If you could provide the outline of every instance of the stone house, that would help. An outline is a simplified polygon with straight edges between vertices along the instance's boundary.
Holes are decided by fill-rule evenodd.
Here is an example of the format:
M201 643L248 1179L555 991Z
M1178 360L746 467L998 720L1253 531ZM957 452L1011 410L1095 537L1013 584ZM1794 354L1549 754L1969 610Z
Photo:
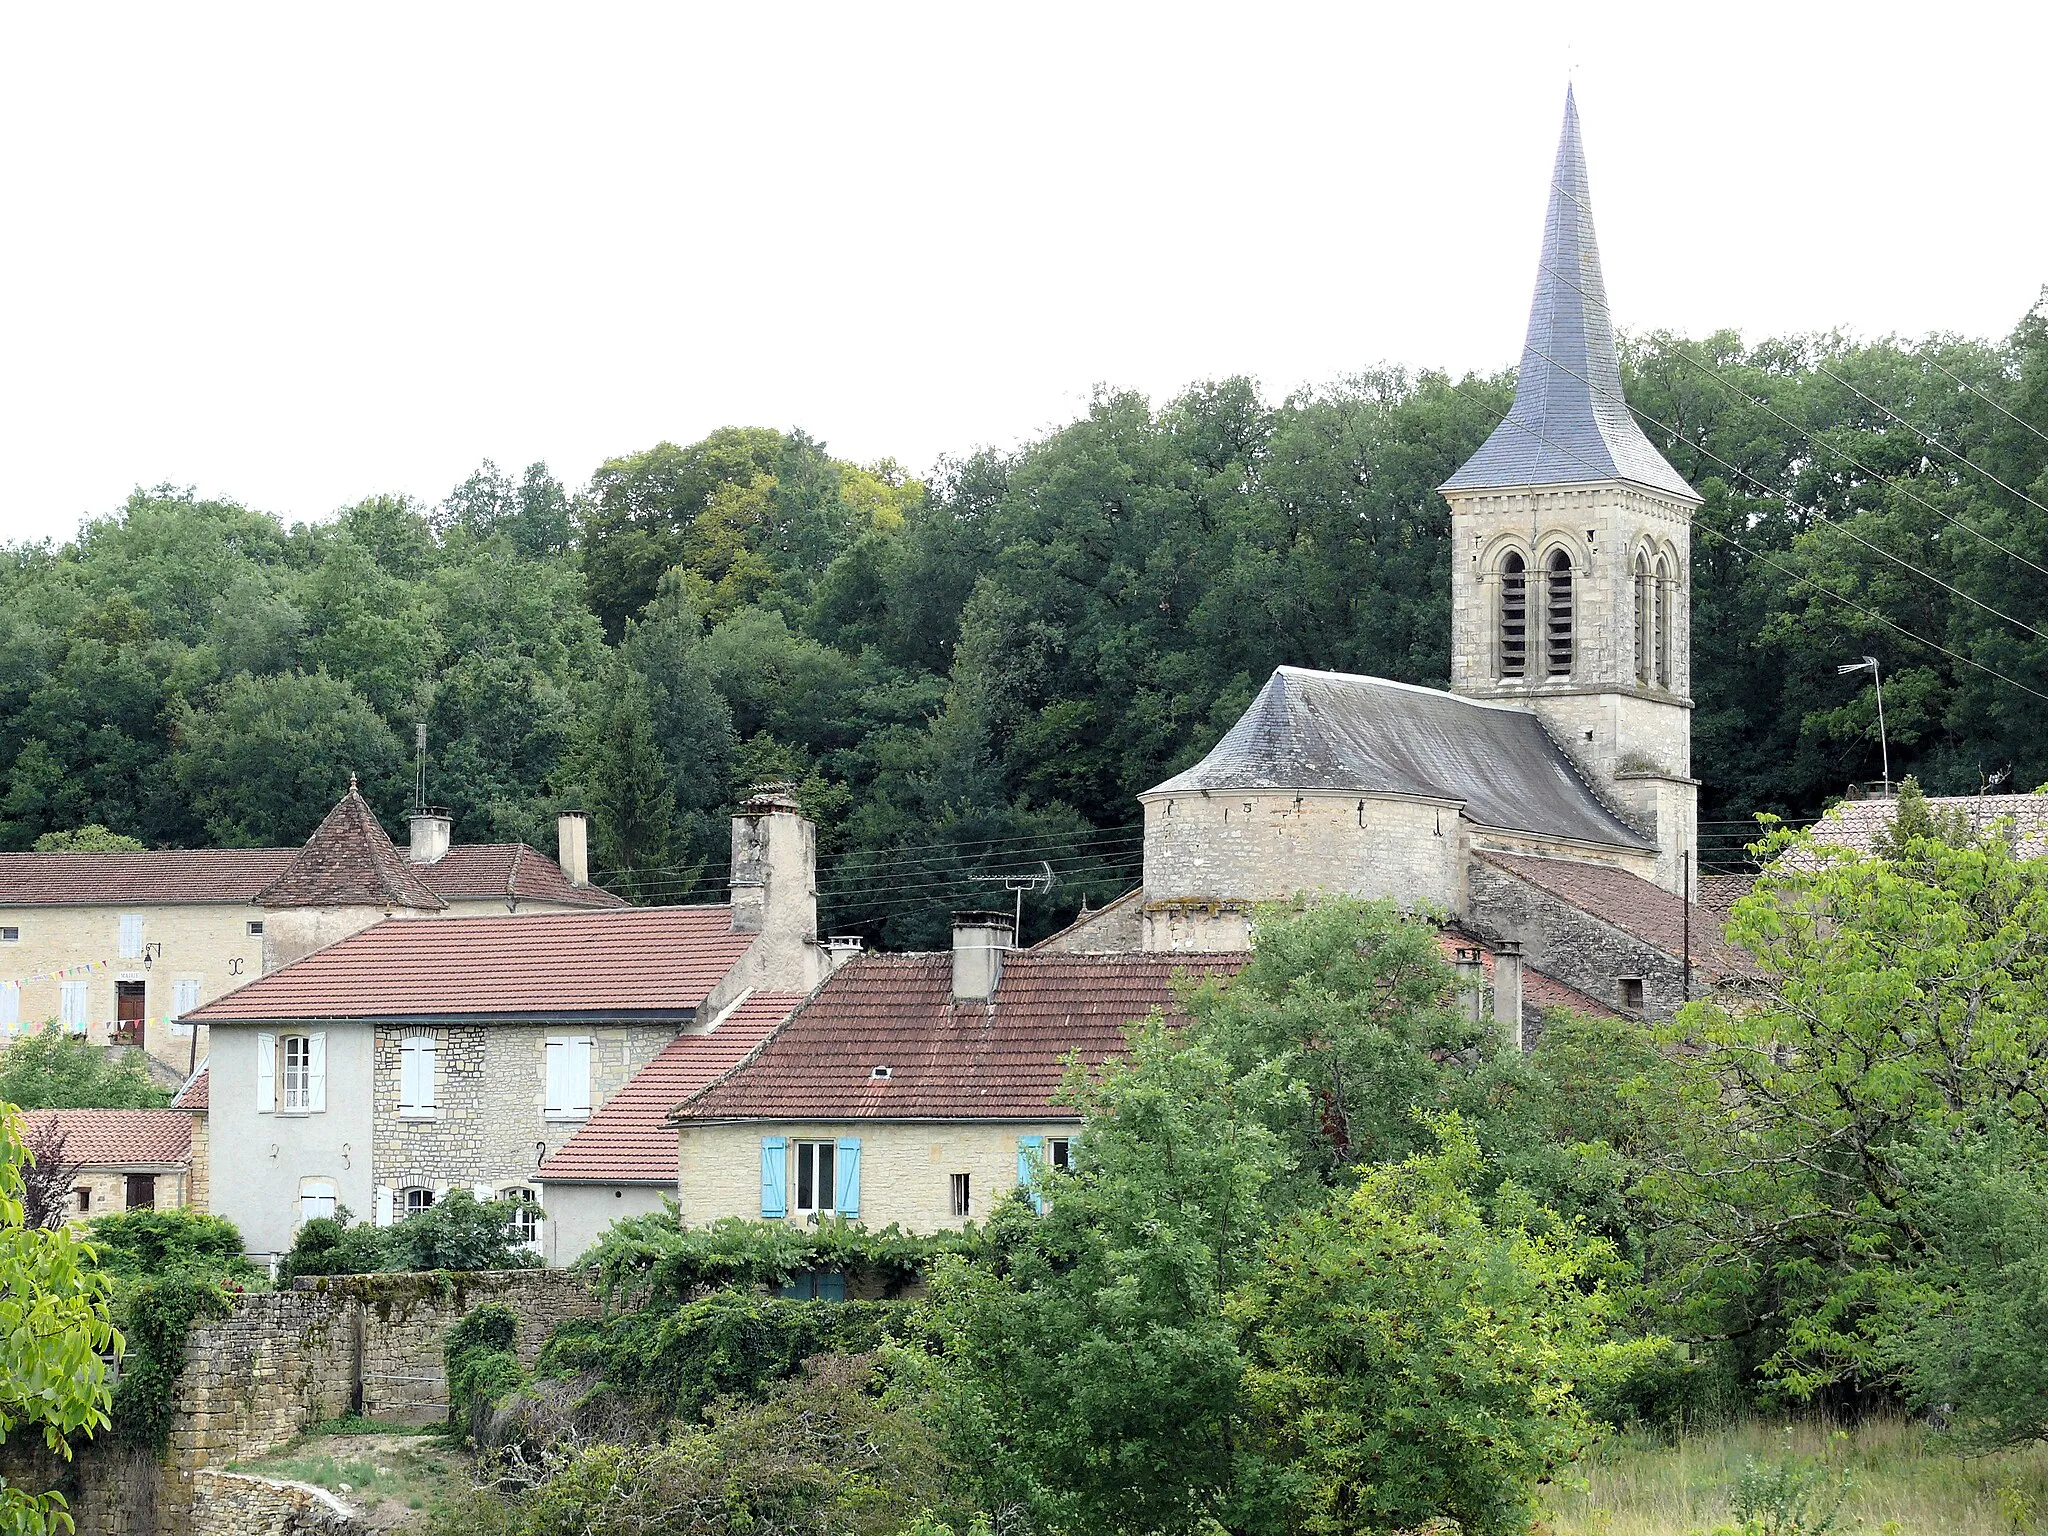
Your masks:
M191 1122L190 1141L190 1168L187 1203L199 1211L210 1210L210 1127L209 1116L210 1078L207 1064L203 1062L173 1098L170 1109L187 1115Z
M693 1226L729 1216L794 1221L834 1215L926 1233L986 1218L996 1201L1028 1179L1039 1161L1063 1165L1080 1117L1051 1103L1070 1051L1096 1062L1123 1051L1125 1025L1158 1009L1174 1012L1177 976L1234 975L1249 957L1242 954L1080 954L1013 949L1009 914L974 914L957 922L952 953L875 955L852 960L784 1018L736 1065L674 1108L671 1133L682 1219Z
M399 903L419 899L418 875L404 863L324 867L308 880L312 914L359 913L384 894L395 911L196 1010L192 1021L213 1030L208 1066L209 1209L236 1222L253 1254L287 1250L301 1221L344 1207L381 1225L404 1219L458 1186L485 1196L535 1197L538 1167L681 1035L709 1036L748 990L807 994L832 963L815 932L814 830L785 795L751 799L734 820L734 889L730 904L417 920ZM544 1249L543 1222L534 1221L531 1240Z
M1477 453L1441 486L1452 521L1451 686L1448 692L1367 676L1280 667L1233 729L1199 762L1139 796L1144 820L1144 884L1051 941L1068 952L1131 950L1187 953L1243 949L1256 906L1303 892L1345 893L1433 912L1488 946L1518 945L1530 964L1608 1009L1660 1016L1741 967L1698 900L1696 788L1690 764L1689 529L1699 497L1646 439L1625 405L1592 220L1578 114L1568 93L1515 404Z
M399 911L415 915L588 910L621 905L588 881L585 819L575 812L560 818L561 864L523 844L451 844L447 814L425 809L412 818L410 846L399 853L352 784L303 848L162 850L133 853L0 853L0 1040L55 1021L95 1042L142 1046L171 1086L184 1081L209 1048L204 1029L187 1022L192 1011L315 946ZM371 888L323 892L319 872L337 864L352 869L405 865Z
M71 1194L71 1215L74 1222L131 1210L181 1208L191 1203L191 1117L172 1109L61 1109L24 1112L26 1134L32 1142L54 1130L63 1136L63 1159L78 1166Z

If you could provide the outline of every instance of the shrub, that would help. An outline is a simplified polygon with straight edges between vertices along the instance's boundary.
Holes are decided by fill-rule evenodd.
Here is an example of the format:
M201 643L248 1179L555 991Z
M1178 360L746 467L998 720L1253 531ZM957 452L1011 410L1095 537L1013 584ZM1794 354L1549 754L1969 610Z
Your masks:
M226 1316L231 1304L227 1291L217 1282L196 1273L176 1271L123 1288L117 1295L116 1320L128 1346L113 1396L112 1417L115 1430L127 1442L160 1451L166 1443L174 1415L176 1388L185 1363L186 1340L194 1322Z
M343 1206L334 1218L318 1218L304 1222L297 1233L293 1248L282 1260L279 1270L280 1284L287 1285L296 1277L371 1273L392 1268L392 1229L348 1222L348 1210Z
M97 1249L102 1267L120 1279L151 1279L174 1273L215 1278L231 1289L246 1288L260 1280L259 1272L245 1260L243 1238L233 1223L223 1218L181 1208L165 1210L142 1209L98 1217L89 1223L89 1237Z
M332 1218L320 1218L304 1223L280 1269L285 1283L294 1277L439 1270L470 1271L538 1267L542 1260L519 1244L516 1220L537 1208L507 1200L479 1201L469 1190L455 1189L424 1211L387 1228L352 1222L345 1206Z
M577 1264L594 1275L612 1300L631 1298L658 1306L679 1304L709 1288L761 1285L778 1287L807 1272L834 1272L854 1281L878 1284L890 1295L900 1293L941 1254L964 1251L972 1239L968 1233L944 1233L926 1237L907 1234L893 1224L876 1232L842 1219L805 1226L728 1217L701 1228L681 1228L672 1205L669 1211L615 1222Z
M0 1098L22 1109L83 1108L154 1108L166 1106L172 1096L152 1084L140 1052L115 1055L80 1038L66 1035L53 1023L36 1033L16 1041L0 1054Z
M478 1305L449 1330L444 1346L449 1395L448 1422L463 1426L472 1439L478 1439L495 1403L517 1391L525 1379L515 1348L519 1316L505 1304L492 1302Z

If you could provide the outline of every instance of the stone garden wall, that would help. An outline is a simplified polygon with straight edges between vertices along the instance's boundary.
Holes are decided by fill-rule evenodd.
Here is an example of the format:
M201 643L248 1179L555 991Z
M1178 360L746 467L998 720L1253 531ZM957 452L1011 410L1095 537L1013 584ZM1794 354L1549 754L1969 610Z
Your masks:
M208 1470L194 1474L188 1536L368 1536L371 1527L334 1495L309 1485Z

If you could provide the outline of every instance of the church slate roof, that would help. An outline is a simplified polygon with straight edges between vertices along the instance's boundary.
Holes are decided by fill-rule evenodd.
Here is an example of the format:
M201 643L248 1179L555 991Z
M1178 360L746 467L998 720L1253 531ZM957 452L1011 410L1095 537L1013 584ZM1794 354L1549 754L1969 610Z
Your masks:
M1700 498L1645 437L1623 398L1618 358L1591 214L1587 175L1575 101L1568 87L1563 128L1556 156L1537 282L1512 408L1477 453L1441 487L1445 490L1491 489L1621 479L1697 502Z
M286 869L252 898L264 908L355 906L441 910L447 905L397 850L375 814L360 795L352 775L350 786Z
M1155 795L1238 790L1332 790L1462 801L1466 818L1489 827L1632 849L1656 846L1603 805L1532 712L1378 678L1282 666L1244 715L1202 761L1147 793Z

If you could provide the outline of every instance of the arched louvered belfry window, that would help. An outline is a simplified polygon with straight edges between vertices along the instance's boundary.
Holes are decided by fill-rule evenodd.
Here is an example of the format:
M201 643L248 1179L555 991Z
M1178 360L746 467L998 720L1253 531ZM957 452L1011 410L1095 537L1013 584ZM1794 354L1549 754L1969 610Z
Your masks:
M1659 556L1655 570L1655 669L1657 685L1668 688L1674 685L1672 641L1672 614L1674 590L1670 567L1665 557Z
M1635 676L1639 683L1649 683L1652 672L1652 663L1654 615L1654 595L1650 566L1646 556L1638 551L1634 566L1634 598Z
M1525 562L1519 552L1510 551L1503 558L1501 568L1498 661L1501 678L1519 678L1526 675L1528 644L1528 582Z
M1574 602L1572 564L1569 552L1561 548L1554 551L1546 562L1544 573L1545 647L1545 672L1551 676L1567 675L1572 671L1574 656Z

